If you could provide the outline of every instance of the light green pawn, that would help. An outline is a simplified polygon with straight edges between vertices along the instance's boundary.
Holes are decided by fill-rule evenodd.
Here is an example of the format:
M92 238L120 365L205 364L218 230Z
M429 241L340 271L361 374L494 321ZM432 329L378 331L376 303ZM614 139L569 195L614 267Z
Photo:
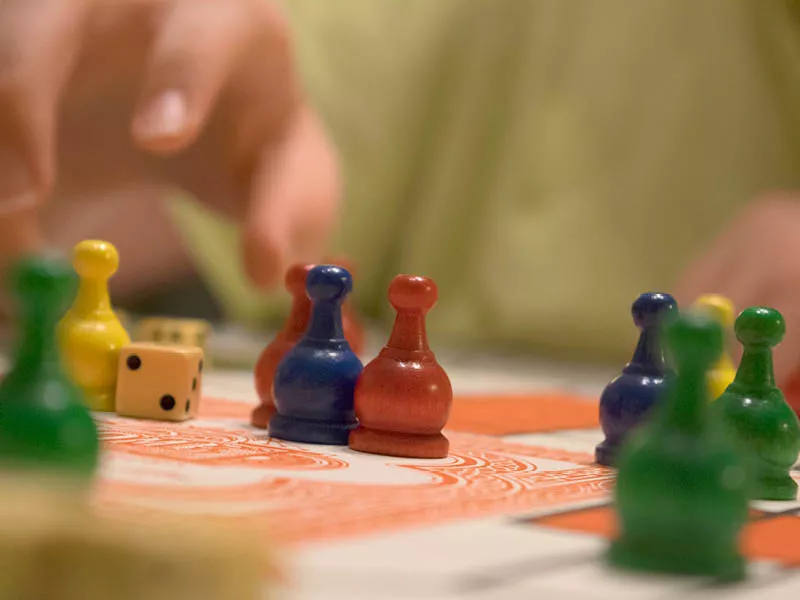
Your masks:
M743 344L744 352L734 381L713 405L712 412L724 421L741 444L751 473L753 498L765 500L795 500L798 486L789 473L800 452L800 424L796 415L786 402L783 393L775 384L771 349L781 341L785 333L785 324L782 316L777 310L761 307L751 307L742 312L735 322L736 337Z

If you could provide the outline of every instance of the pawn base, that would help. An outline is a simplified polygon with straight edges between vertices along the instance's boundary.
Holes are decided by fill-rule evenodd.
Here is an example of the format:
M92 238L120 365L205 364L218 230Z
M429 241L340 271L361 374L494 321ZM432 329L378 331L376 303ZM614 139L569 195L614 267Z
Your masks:
M278 439L303 443L347 446L350 433L358 424L355 420L350 421L330 422L326 421L296 418L276 413L269 422L269 436Z
M251 425L260 429L267 429L272 418L275 414L276 410L274 406L265 404L259 404L253 411L251 415Z
M449 441L442 433L423 435L394 432L372 429L362 426L350 433L349 444L350 448L359 452L407 458L427 458L431 459L446 458L449 452Z
M115 394L112 392L96 392L84 391L84 400L85 404L91 411L102 412L115 412Z
M763 475L757 478L753 498L757 500L786 501L793 501L797 499L798 485L787 472L779 475Z
M614 566L622 569L642 572L711 577L724 582L732 582L744 579L746 574L745 563L734 544L730 547L709 547L699 543L694 539L687 540L685 544L678 545L655 539L643 540L639 544L623 537L612 543L607 559Z
M610 443L608 440L606 440L597 445L595 455L595 462L600 465L610 467L615 467L618 453L619 453L619 444Z

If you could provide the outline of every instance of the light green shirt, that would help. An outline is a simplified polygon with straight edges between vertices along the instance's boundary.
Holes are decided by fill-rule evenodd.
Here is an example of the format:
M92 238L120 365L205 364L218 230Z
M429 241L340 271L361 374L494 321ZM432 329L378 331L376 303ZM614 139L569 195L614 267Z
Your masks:
M305 80L341 154L347 182L346 208L337 250L357 263L356 301L365 316L387 320L394 317L385 297L388 281L400 271L430 276L439 284L440 302L429 316L429 331L438 343L481 348L519 348L575 358L628 356L636 334L630 318L630 304L641 291L669 291L684 268L743 205L764 190L800 185L800 40L797 9L780 0L737 2L729 0L376 0L287 0ZM275 303L249 289L239 265L234 231L187 202L179 204L176 215L205 276L231 318L256 325L278 314Z

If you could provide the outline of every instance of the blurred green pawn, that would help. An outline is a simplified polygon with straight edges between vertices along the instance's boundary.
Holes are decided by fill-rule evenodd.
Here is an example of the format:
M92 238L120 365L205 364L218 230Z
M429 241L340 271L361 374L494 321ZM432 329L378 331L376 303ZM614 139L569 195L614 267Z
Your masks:
M735 333L744 350L735 379L713 405L712 411L724 421L741 444L746 457L752 485L752 498L766 500L796 500L798 486L789 473L800 452L800 424L796 415L786 402L783 393L775 384L771 349L781 341L785 333L784 319L776 309L752 306L741 313L735 323Z
M723 347L723 333L719 324L700 315L687 314L680 317L667 331L667 341L677 366L677 377L651 420L632 435L621 453L615 500L620 526L620 535L610 548L609 561L616 566L633 570L703 576L725 581L741 580L745 574L745 565L738 548L739 533L747 521L748 507L746 471L740 454L721 421L710 416L706 374L721 354Z
M57 324L74 294L77 278L69 263L53 257L31 256L21 260L11 270L8 283L11 294L16 297L19 317L16 346L10 369L0 384L0 466L7 469L43 470L59 475L91 478L97 468L99 449L98 432L90 413L84 404L81 392L62 369L55 332Z

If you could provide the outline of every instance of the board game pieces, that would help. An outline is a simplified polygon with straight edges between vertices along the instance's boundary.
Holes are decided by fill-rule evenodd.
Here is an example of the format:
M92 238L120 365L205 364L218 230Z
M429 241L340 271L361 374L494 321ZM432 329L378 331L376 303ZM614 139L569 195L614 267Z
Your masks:
M661 343L661 329L665 322L677 313L677 304L672 296L662 293L646 293L639 296L632 306L632 314L635 324L641 331L639 339L631 361L623 368L622 373L610 382L601 395L599 413L605 440L596 447L596 461L601 465L614 466L617 453L628 432L638 425L663 394L665 388L673 374L666 363Z
M727 338L727 333L733 329L735 314L733 303L727 298L714 294L699 296L692 306L693 310L704 312L707 316L717 321L721 326ZM708 373L708 383L711 400L718 398L733 381L736 373L736 369L727 349L723 349L720 358Z
M82 389L91 409L101 411L113 411L118 357L120 348L131 341L112 309L108 288L108 280L117 270L119 263L118 253L114 246L108 242L88 239L76 245L73 251L73 267L80 277L80 286L73 304L59 324L58 332L64 363L70 376Z
M118 367L116 412L122 416L174 421L183 421L194 417L197 413L201 399L203 363L203 351L197 346L166 345L149 342L137 342L124 347L120 353Z
M369 453L411 458L443 458L448 455L449 443L442 430L447 421L452 404L453 394L450 380L428 345L425 324L426 313L436 304L438 293L435 283L429 278L398 274L391 283L388 293L390 302L397 312L395 323L389 340L378 356L365 367L355 389L355 410L360 426L350 434L349 444L352 449Z
M312 267L311 265L294 265L287 272L284 285L292 298L292 303L290 313L282 329L260 355L254 368L255 386L260 402L251 415L251 425L265 430L275 412L273 393L273 382L276 369L285 355L303 335L308 327L311 310L311 302L306 293L306 278Z
M153 523L124 513L112 516L93 514L87 502L62 486L3 477L0 496L0 598L17 600L38 598L47 600L150 599L256 600L262 598L276 570L268 550L252 536L232 527L222 527L200 518L159 516Z
M798 486L789 473L800 452L800 424L796 415L787 404L781 391L775 384L772 359L772 348L782 341L785 331L783 316L777 310L763 307L752 307L743 311L736 320L735 327L736 336L743 346L744 352L734 381L713 405L714 413L723 419L742 446L751 474L754 498L765 500L796 500Z
M309 326L303 337L286 355L276 370L273 386L276 411L269 424L269 436L290 441L338 445L347 445L349 433L356 425L353 407L353 396L356 382L364 367L343 336L341 306L352 289L352 278L344 268L328 265L312 267L306 281L306 290L312 302L312 310Z
M63 371L55 329L74 289L75 277L69 265L56 258L34 256L21 259L10 272L9 282L10 292L16 297L20 320L16 346L10 369L0 383L0 461L4 466L53 470L80 477L92 477L97 466L99 448L98 433L80 390Z
M609 558L613 565L636 570L710 576L722 580L737 580L745 575L744 561L738 550L738 536L748 517L747 476L742 459L721 421L711 417L705 381L706 372L718 358L723 346L723 334L718 324L707 317L691 314L681 317L668 329L668 339L679 374L650 420L630 436L619 456L615 497L620 526L619 538L611 545Z

